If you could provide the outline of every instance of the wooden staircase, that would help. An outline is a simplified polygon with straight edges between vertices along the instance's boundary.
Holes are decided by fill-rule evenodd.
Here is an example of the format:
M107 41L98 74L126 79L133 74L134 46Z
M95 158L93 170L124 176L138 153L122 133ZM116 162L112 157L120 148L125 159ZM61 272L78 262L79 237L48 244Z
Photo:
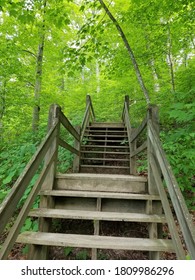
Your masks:
M91 248L91 259L98 259L98 249L126 250L147 252L149 259L161 259L161 252L175 252L178 259L185 259L185 253L172 212L171 207L174 209L185 240L186 247L191 258L195 260L195 230L184 200L160 143L158 135L158 125L156 111L156 107L149 108L147 116L137 129L132 129L130 125L128 106L128 97L126 97L122 114L122 121L117 123L102 123L96 121L93 107L90 97L87 96L86 109L82 124L80 129L75 129L57 105L52 105L49 113L48 134L31 160L13 187L10 193L0 206L0 234L2 233L15 211L20 200L38 168L42 168L41 173L24 204L0 251L0 259L6 259L15 242L30 244L29 259L48 259L48 249L52 246L83 248ZM79 233L79 229L73 228L71 232L57 232L52 230L52 223L55 219L63 221L72 220L88 221L94 227L90 231ZM58 145L74 153L73 174L56 174ZM146 156L148 163L148 178L144 176L137 176L136 167L136 158L138 154L147 150ZM38 232L20 232L21 228L27 217L39 220L39 227ZM60 125L66 129L75 139L74 147L60 137ZM130 234L132 223L145 226L144 235ZM129 229L119 235L115 234L112 223L117 223L117 228L124 223L129 223ZM162 227L164 223L168 223L171 239L163 238ZM33 203L39 194L40 200L39 208L32 209ZM172 205L170 206L164 187L166 183ZM143 133L146 129L147 140L143 142ZM102 227L109 229L109 235Z

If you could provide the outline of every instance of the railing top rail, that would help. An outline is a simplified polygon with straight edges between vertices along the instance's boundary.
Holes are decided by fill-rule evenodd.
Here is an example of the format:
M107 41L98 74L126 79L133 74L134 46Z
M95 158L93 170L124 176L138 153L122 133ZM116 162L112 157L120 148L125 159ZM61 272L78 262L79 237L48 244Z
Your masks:
M95 113L93 105L92 100L90 95L87 95L86 100L86 104L87 102L86 106L89 102L91 110L94 121L95 119Z

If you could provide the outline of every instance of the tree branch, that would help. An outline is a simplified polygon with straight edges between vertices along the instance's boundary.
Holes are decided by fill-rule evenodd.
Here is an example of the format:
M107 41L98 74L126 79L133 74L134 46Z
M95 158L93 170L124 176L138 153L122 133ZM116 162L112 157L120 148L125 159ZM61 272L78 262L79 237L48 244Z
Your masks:
M33 52L32 52L28 50L21 50L30 54L35 58L37 59L36 53L35 55Z
M100 3L103 8L116 27L118 31L121 36L125 46L127 50L134 68L139 84L143 92L146 99L147 104L150 104L150 100L148 91L144 83L140 70L135 57L132 49L121 27L106 5L103 0L99 0Z

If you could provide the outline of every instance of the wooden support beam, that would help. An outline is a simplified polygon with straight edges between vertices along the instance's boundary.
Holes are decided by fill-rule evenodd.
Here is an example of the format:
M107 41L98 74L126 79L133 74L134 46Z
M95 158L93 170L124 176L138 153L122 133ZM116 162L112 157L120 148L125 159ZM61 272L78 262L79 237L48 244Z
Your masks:
M98 220L94 220L94 235L99 235L100 227L100 221ZM92 258L90 259L95 260L97 260L97 250L98 252L97 248L92 248ZM97 198L97 203L96 207L97 211L101 211L101 198Z
M80 140L80 136L78 132L76 130L72 125L66 116L61 112L60 113L60 121L65 128L70 132L70 134L74 136L74 138L78 140L79 142Z
M60 146L66 149L75 154L79 156L79 150L78 150L71 146L63 140L61 139L58 140Z
M79 150L79 155L77 154L75 154L73 162L73 171L74 173L78 173L80 168L80 140L79 142L76 138L75 140L74 143L74 147L78 152ZM76 127L75 128L75 129L80 136L80 127L78 126Z
M135 150L131 152L130 157L133 157L146 149L147 149L147 141L145 141L142 145Z

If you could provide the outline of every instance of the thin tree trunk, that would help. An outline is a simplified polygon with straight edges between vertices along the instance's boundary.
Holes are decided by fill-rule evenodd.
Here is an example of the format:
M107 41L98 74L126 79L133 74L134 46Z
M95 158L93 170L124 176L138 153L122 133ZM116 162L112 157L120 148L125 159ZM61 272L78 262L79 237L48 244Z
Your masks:
M2 82L2 90L0 90L0 138L3 139L3 117L5 113L5 100L6 84L6 80L5 80L3 81Z
M96 77L97 89L96 87L97 94L100 93L100 72L99 63L97 59L96 62Z
M132 49L121 27L115 18L109 10L107 6L105 4L103 0L99 0L100 3L103 8L116 27L118 31L121 36L125 46L126 47L131 60L134 67L135 72L140 86L146 99L147 104L150 104L150 99L148 91L144 83L140 70L135 57Z
M33 131L37 131L39 126L40 110L40 97L41 91L42 77L43 57L44 50L45 36L45 17L44 17L46 10L46 6L47 0L44 0L43 5L43 22L38 49L36 64L35 84L34 95L34 106L33 110L32 129Z
M160 88L159 77L156 70L155 64L155 60L153 56L153 54L148 60L148 65L151 69L152 74L154 82L154 92L159 92ZM146 29L145 31L145 37L144 35L146 42L146 48L149 53L150 50L150 46L149 39ZM144 24L143 27L144 29Z
M168 26L168 57L167 55L168 59L168 63L170 68L170 72L171 80L172 91L175 92L175 84L174 69L173 61L172 56L172 44L171 33L169 23Z

